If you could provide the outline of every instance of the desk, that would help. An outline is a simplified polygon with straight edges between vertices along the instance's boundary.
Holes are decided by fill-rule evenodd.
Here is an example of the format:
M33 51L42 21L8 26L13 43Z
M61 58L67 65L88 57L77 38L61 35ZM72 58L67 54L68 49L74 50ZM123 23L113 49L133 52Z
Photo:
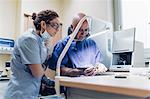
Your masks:
M143 98L150 94L150 79L146 78L148 77L132 75L128 73L127 74L127 78L115 78L115 75L98 76L88 77L83 76L81 77L60 77L60 85L67 87L67 93L68 99L105 99L126 99L134 99Z

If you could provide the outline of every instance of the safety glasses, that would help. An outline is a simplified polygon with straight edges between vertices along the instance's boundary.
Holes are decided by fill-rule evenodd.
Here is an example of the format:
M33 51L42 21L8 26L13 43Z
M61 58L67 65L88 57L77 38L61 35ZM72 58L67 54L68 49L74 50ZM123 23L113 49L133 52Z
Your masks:
M62 23L51 22L47 24L48 28L50 26L56 30L58 30L62 27Z
M85 29L79 29L79 31L81 34L82 35L87 34L91 31L90 30L89 28Z

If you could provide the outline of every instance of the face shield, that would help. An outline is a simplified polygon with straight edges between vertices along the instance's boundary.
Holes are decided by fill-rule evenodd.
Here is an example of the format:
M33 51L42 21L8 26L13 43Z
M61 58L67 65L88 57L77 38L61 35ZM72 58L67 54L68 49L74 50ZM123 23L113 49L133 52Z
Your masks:
M104 21L96 18L90 17L89 16L88 23L89 21L90 33L89 31L90 36L86 39L91 39L95 41L99 50L101 51L102 55L102 57L100 61L101 61L108 69L111 64L111 60L112 54L111 55L112 40L113 31L112 24L109 22Z
M78 27L74 28L78 31L75 37L75 39L80 39L78 38L76 37L80 35L83 36L83 39L89 38L93 38L91 37L96 36L107 32L112 31L112 24L108 22L98 19L88 16L86 16L86 17L82 23L81 22L82 21L79 21L80 23L80 27L76 28Z
M106 33L110 31L112 31L112 24L108 22L95 18L91 17L89 17L88 20L89 25L90 29L90 37L88 38L92 38L94 36L100 35L104 33Z
M112 36L113 31L112 28L112 24L109 22L104 21L99 19L88 16L85 17L81 19L83 20L80 20L77 26L73 32L74 36L76 32L75 40L77 41L81 41L85 39L91 39L95 41L99 50L101 51L102 55L102 57L100 61L105 65L107 66L105 67L109 67L111 63L111 59L112 55L111 56ZM86 20L88 24L88 27L87 25L83 25Z
M74 28L78 30L76 35L74 39L76 41L82 41L90 36L89 31L90 33L90 28L89 23L88 19L89 20L88 16L83 22L83 23L80 24L82 25L78 28Z

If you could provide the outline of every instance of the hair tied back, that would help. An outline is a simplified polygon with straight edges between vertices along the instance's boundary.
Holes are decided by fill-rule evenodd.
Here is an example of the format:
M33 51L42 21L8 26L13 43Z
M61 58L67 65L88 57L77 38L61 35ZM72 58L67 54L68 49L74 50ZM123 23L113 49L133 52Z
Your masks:
M36 13L33 13L32 15L32 19L35 20L36 18Z

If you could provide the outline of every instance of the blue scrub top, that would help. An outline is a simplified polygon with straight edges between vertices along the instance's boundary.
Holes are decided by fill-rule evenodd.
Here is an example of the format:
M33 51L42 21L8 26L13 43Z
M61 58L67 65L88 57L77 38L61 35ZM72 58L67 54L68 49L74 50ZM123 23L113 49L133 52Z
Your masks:
M43 42L42 38L38 35L36 34L34 30L31 30L27 32L16 41L14 49L12 56L11 63L11 67L12 73L11 78L8 85L4 98L5 99L37 99L38 97L41 81L41 76L40 78L36 78L32 75L31 71L28 66L28 64L41 64L46 60L47 54L47 50Z
M90 64L95 65L96 62L100 62L102 57L100 50L98 49L94 40L90 39L86 39L82 41L73 41L66 54L63 59L61 63L61 67L76 68L80 68L85 66L86 65ZM56 70L57 61L61 53L69 39L69 36L64 39L58 42L54 48L52 56L49 60L48 64L50 69L55 70Z

